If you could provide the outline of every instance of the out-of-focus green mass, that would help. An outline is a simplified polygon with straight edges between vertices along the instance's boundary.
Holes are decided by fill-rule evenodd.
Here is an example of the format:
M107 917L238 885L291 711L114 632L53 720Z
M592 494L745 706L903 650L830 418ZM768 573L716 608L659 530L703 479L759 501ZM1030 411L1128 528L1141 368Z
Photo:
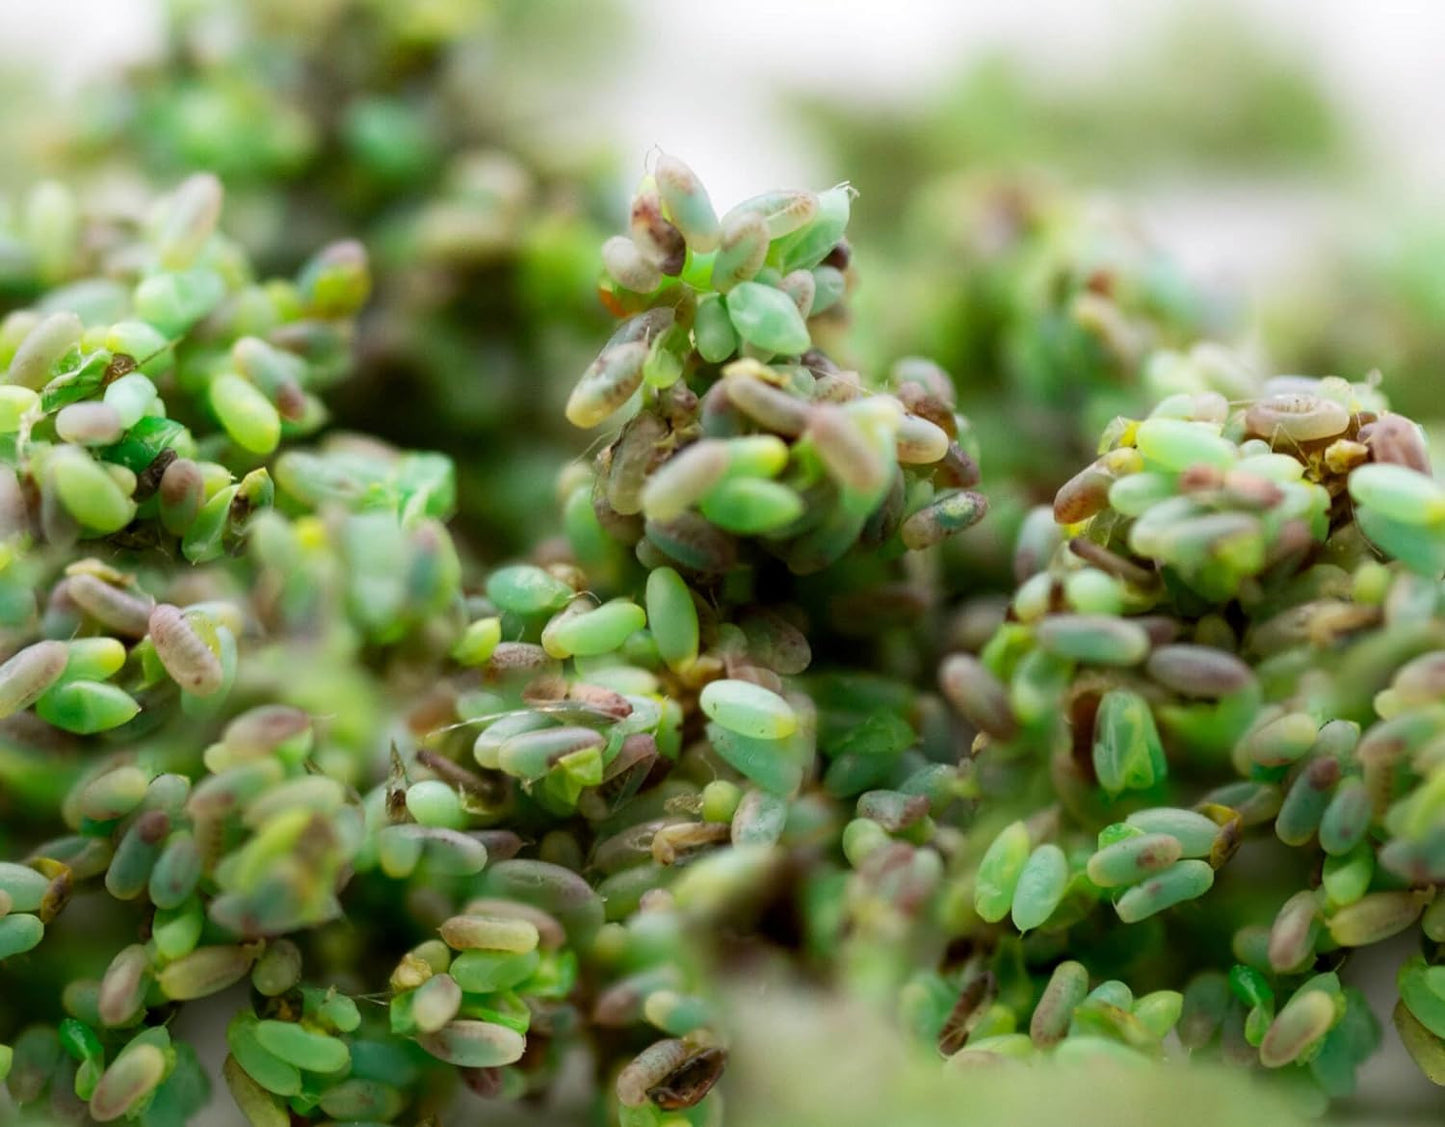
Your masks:
M793 95L794 108L823 145L833 166L850 171L864 196L858 210L858 233L871 238L889 229L922 181L966 167L998 170L1046 167L1064 172L1085 183L1132 187L1160 179L1336 171L1348 166L1356 149L1349 126L1332 101L1320 72L1304 50L1230 6L1191 4L1160 12L1107 61L1068 70L1027 65L1011 54L995 54L968 66L930 101L868 106L802 94Z
M1441 394L1440 365L1445 353L1445 231L1436 219L1403 212L1385 231L1377 220L1373 237L1344 237L1313 250L1290 276L1279 294L1267 300L1261 312L1262 329L1280 363L1299 370L1332 371L1357 377L1377 369L1392 400L1436 430L1445 415L1445 395Z
M360 326L357 378L331 404L338 423L452 453L466 487L461 531L483 552L505 554L536 537L553 465L576 448L558 426L561 386L547 374L570 369L604 317L594 292L599 216L607 211L615 169L600 142L555 128L624 25L612 3L532 3L528 0L249 0L174 0L166 5L163 52L123 74L96 76L77 107L42 115L50 127L34 137L51 165L115 195L136 181L167 184L194 170L213 171L226 181L235 234L265 268L294 269L306 248L346 233L362 240L378 264L381 292Z
M1296 1127L1308 1121L1292 1112L1287 1102L1244 1074L1204 1065L1132 1068L1118 1062L1091 1061L1085 1066L1036 1064L1023 1083L1017 1070L977 1068L952 1070L901 1043L865 1009L790 991L781 984L765 998L742 1003L736 1020L754 1032L734 1053L739 1097L729 1109L729 1123L742 1127L873 1127L881 1122L909 1127L1045 1127L1065 1122L1074 1127L1155 1127L1165 1119L1182 1127L1228 1127L1257 1122ZM802 1085L797 1078L816 1074L853 1077L849 1084Z

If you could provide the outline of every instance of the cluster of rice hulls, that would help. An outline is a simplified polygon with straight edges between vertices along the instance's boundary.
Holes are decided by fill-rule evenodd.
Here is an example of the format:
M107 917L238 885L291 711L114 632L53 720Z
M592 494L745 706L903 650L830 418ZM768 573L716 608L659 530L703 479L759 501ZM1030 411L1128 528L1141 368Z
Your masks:
M608 289L615 303L638 307L572 395L570 418L594 425L632 398L635 412L595 466L564 470L564 538L468 587L445 527L457 492L447 459L343 433L277 449L322 421L316 356L338 365L369 275L355 243L322 252L295 283L252 283L243 255L213 230L221 199L214 179L192 179L136 232L107 274L111 305L48 312L97 285L67 286L14 316L9 659L0 675L16 752L7 758L7 794L25 796L1 872L9 1089L22 1106L182 1123L206 1100L208 1081L190 1045L170 1032L174 1014L228 990L226 1085L252 1122L389 1120L432 1113L462 1084L485 1096L563 1098L566 1061L590 1046L597 1081L577 1098L606 1100L626 1124L716 1121L728 1033L717 1015L716 936L754 927L792 891L788 871L807 861L814 896L840 880L839 836L854 802L889 805L888 786L941 789L952 770L917 748L913 728L946 729L942 702L909 686L925 663L906 640L930 637L928 548L984 514L946 378L913 362L876 390L811 346L818 280L843 295L843 270L822 264L842 239L848 193L779 193L718 221L690 172L660 161L650 231L714 243L725 268L740 226L791 269L738 262L739 279ZM810 637L840 640L826 667L813 672Z
M533 881L507 878L506 857L521 841L472 817L473 801L388 745L414 752L406 717L421 690L466 667L449 654L468 637L460 564L445 527L456 493L448 460L337 432L317 447L295 446L326 417L313 390L338 376L369 279L365 256L350 242L323 251L294 279L257 280L237 246L214 230L222 202L214 177L191 178L106 254L96 278L58 288L4 320L4 663L0 667L6 860L0 864L0 1058L10 1097L27 1113L182 1124L207 1103L210 1079L171 1023L181 1010L198 1006L228 1020L225 1080L252 1122L386 1119L446 1099L448 1077L518 1061L532 1013L569 992L576 960L558 922L530 905ZM212 996L249 980L251 994L217 1010ZM487 969L505 951L523 971Z
M1350 1093L1381 1024L1352 978L1352 951L1407 932L1419 945L1401 965L1394 1026L1431 1080L1445 1073L1441 669L1445 667L1445 490L1433 481L1421 432L1369 383L1254 376L1243 360L1215 346L1144 350L1131 361L1156 407L1110 420L1091 460L1023 521L1010 564L1019 584L1004 608L948 546L986 513L969 431L943 369L906 357L878 380L846 367L850 189L770 191L720 214L686 165L660 154L633 198L627 232L604 243L601 298L621 323L570 389L564 419L605 438L557 477L561 534L473 581L447 530L460 492L448 458L322 427L372 283L364 250L349 240L323 249L291 279L258 281L245 253L218 231L221 185L204 174L95 241L89 220L24 228L31 245L74 248L48 287L0 322L3 511L0 842L0 1074L25 1113L183 1125L209 1101L212 1083L177 1017L200 1012L225 1019L224 1083L251 1123L424 1121L466 1094L579 1108L629 1127L719 1123L735 1025L731 984L758 960L889 1009L956 1072L1025 1060L1126 1067L1176 1055L1257 1069L1306 1111Z
M1357 1069L1380 1044L1380 1021L1350 977L1353 950L1409 932L1419 948L1402 966L1394 1022L1424 1073L1439 1083L1445 1058L1439 1007L1445 831L1439 732L1445 490L1432 480L1419 426L1388 409L1374 386L1277 376L1234 405L1212 390L1174 393L1143 419L1119 418L1106 430L1098 459L1059 489L1051 514L1031 522L1018 562L1026 575L996 632L943 659L938 686L974 736L960 769L971 806L951 823L902 826L863 812L845 835L871 932L860 956L873 977L902 986L903 1018L960 1067L1025 1059L1164 1058L1173 1033L1192 1058L1261 1066L1311 1112L1353 1091ZM896 874L910 852L940 874L931 899L881 898L868 868L881 856ZM917 972L916 952L931 944L940 969Z
M1224 331L1227 311L1188 283L1173 261L1143 235L1124 212L1099 199L1084 197L1041 175L976 171L940 177L924 185L897 219L881 254L870 244L865 266L871 283L859 289L857 351L866 366L915 348L948 371L971 416L970 438L996 487L994 518L978 537L958 541L946 554L954 583L986 581L1005 592L1012 586L1008 554L1027 508L1043 501L1095 450L1097 435L1115 415L1140 413L1166 393L1150 359L1164 350L1185 350L1202 335Z
M582 872L597 892L604 922L590 953L598 991L591 1012L598 1055L615 1064L617 1116L626 1125L715 1121L729 1036L716 993L727 980L717 966L740 946L767 945L828 972L825 954L779 932L771 914L795 915L798 895L823 896L842 879L840 833L860 795L907 787L910 811L953 770L920 751L915 727L947 728L941 700L912 686L928 669L937 594L930 549L984 515L975 462L960 446L951 384L932 364L904 362L879 384L833 363L822 343L838 335L851 274L844 238L850 190L768 192L719 215L691 170L663 154L633 198L629 231L605 244L606 296L623 323L578 380L566 411L582 428L613 428L592 465L570 465L560 477L565 536L489 577L486 594L500 614L491 664L504 657L516 688L494 682L504 699L467 699L476 725L462 730L478 765L522 781L518 802L551 864Z
M560 416L568 372L606 320L593 292L602 219L611 212L613 164L599 146L561 141L535 108L565 97L564 71L578 84L624 24L609 5L341 0L302 4L205 2L167 5L162 54L123 72L99 76L82 102L53 127L51 164L101 197L134 194L133 184L169 183L199 169L221 176L228 186L230 226L255 260L268 270L292 271L306 249L346 236L360 239L378 264L379 297L359 323L355 376L331 395L330 408L342 423L403 446L441 450L452 457L464 487L457 529L478 555L495 558L526 548L536 538L553 468L579 446Z

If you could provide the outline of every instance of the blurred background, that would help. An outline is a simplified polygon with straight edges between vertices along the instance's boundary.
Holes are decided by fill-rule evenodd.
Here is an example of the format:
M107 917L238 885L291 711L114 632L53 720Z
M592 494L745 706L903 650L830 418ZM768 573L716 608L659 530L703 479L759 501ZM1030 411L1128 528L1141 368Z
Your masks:
M777 182L813 183L836 174L847 147L815 128L822 103L879 134L887 121L919 128L971 103L981 118L996 94L993 121L964 119L934 135L928 165L936 170L968 159L1032 158L1128 196L1157 238L1203 280L1223 286L1254 285L1345 225L1383 239L1412 211L1428 209L1445 176L1445 134L1427 126L1445 116L1445 74L1439 65L1445 13L1435 4L1362 0L1262 0L1160 4L1145 0L1031 0L1005 5L916 0L884 5L865 0L731 0L726 4L609 0L605 22L612 27L582 96L577 77L549 70L538 82L562 97L565 116L541 121L545 105L511 105L506 113L554 136L585 136L621 154L617 188L629 191L651 146L683 153L721 200L737 199ZM0 58L34 69L51 92L75 92L104 69L157 56L163 50L166 9L203 6L157 0L7 0L0 8ZM325 8L331 0L298 0L298 8Z
M1055 490L1108 416L1137 407L1140 357L1209 336L1247 347L1272 369L1361 378L1378 368L1392 401L1437 429L1445 413L1436 368L1445 351L1445 228L1436 205L1445 184L1445 6L1370 0L1254 0L1250 3L1024 0L1002 5L933 0L135 0L0 0L0 188L20 199L36 180L61 175L118 208L197 166L217 169L228 182L227 222L266 264L290 267L322 239L349 232L364 239L392 293L363 335L358 389L335 404L340 422L459 456L463 537L482 561L504 560L546 531L556 465L585 441L554 423L605 322L594 293L601 237L618 228L649 153L661 147L693 165L721 209L774 185L854 183L855 361L866 374L912 352L933 355L953 373L981 444L998 558L960 562L978 576L1002 565L1017 515ZM1359 1101L1390 1123L1438 1121L1439 1105L1397 1051L1370 1065ZM34 281L6 260L9 209L0 215L0 292L17 297Z

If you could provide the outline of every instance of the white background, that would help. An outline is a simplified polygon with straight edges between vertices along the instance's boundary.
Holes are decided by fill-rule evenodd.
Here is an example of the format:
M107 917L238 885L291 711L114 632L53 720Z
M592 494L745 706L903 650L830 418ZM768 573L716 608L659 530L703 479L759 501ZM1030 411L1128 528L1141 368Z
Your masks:
M800 87L843 99L924 99L970 59L1003 48L1040 71L1100 72L1180 6L1171 0L621 0L633 15L635 45L617 59L610 81L591 88L577 120L596 124L638 162L654 144L684 156L723 204L781 183L808 183L816 162L806 144L782 126L774 109L775 91ZM1360 127L1376 160L1377 199L1419 206L1435 198L1445 180L1445 4L1435 0L1241 0L1228 7L1243 12L1294 51L1317 63L1332 95ZM1289 191L1213 192L1134 201L1150 227L1202 283L1249 288L1339 220L1336 208L1294 188ZM36 63L57 89L73 85L96 67L153 50L160 37L159 0L0 0L0 55ZM1193 0L1205 9L1226 7L1224 0Z

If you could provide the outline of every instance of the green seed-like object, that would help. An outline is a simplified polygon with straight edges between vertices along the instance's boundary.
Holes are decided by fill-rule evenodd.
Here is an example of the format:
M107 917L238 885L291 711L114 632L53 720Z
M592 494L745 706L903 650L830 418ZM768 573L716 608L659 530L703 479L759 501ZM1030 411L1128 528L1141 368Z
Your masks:
M275 407L259 389L239 375L224 372L212 381L210 389L211 407L226 433L242 448L252 453L264 455L274 450L280 440L281 420Z
M662 659L674 670L684 669L697 657L699 646L699 624L697 610L685 582L674 568L660 566L649 573L646 588L646 610L648 622Z
M1019 873L1011 902L1011 917L1015 927L1024 932L1044 924L1056 909L1066 889L1068 876L1068 862L1062 850L1052 843L1045 843L1034 850Z
M1138 921L1180 903L1202 896L1213 884L1213 870L1202 861L1185 860L1179 862L1127 890L1115 904L1120 917L1126 923Z
M488 597L501 609L520 614L533 614L556 609L565 604L574 594L572 588L543 569L526 564L500 568L488 577L486 589Z
M1111 796L1130 789L1145 790L1157 783L1167 772L1163 751L1151 712L1143 698L1123 690L1112 690L1100 700L1094 728L1093 766L1099 783Z
M742 340L769 353L796 354L806 350L810 343L810 337L805 323L795 303L780 290L753 282L744 281L733 287L726 296L728 314L734 328Z
M108 1122L119 1118L136 1107L162 1082L168 1066L165 1054L156 1045L142 1044L125 1050L110 1066L101 1077L89 1101L89 1111L92 1118L99 1122Z
M1027 828L1019 821L1008 827L994 839L980 860L975 889L975 907L981 917L990 923L1002 920L1010 911L1022 873L1031 855Z
M1146 833L1167 835L1179 841L1183 857L1207 857L1214 846L1220 832L1220 826L1204 815L1192 810L1172 808L1160 808L1137 811L1129 815L1126 824Z
M774 692L748 682L733 680L720 680L709 683L701 693L700 704L704 713L720 725L746 737L767 740L782 740L796 731L797 719L790 705Z
M477 1068L490 1068L503 1066L520 1059L525 1043L523 1035L498 1023L472 1020L456 1020L434 1033L418 1037L418 1043L439 1060L462 1067Z
M345 1043L334 1037L307 1029L295 1022L263 1020L255 1028L255 1036L258 1043L270 1053L304 1071L334 1072L347 1067L350 1059Z
M1102 887L1116 887L1134 884L1153 873L1170 866L1182 857L1182 847L1178 839L1165 834L1143 834L1114 843L1098 851L1089 859L1088 872L1089 878Z
M626 599L618 599L558 620L544 634L544 645L553 657L597 656L617 650L629 636L646 625L646 614L643 608Z
M37 946L43 938L45 929L41 919L37 916L23 913L13 912L0 918L0 958L5 958L31 950Z

